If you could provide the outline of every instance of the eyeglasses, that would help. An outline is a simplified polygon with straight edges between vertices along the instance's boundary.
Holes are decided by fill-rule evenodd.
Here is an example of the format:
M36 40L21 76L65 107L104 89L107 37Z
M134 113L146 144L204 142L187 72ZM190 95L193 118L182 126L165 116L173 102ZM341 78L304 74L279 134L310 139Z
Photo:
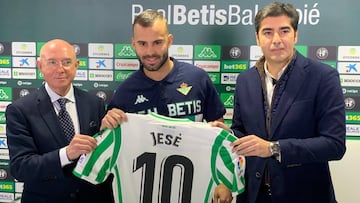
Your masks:
M63 67L68 68L73 64L73 63L71 59L67 59L60 61L54 59L50 59L46 61L46 65L49 67L57 67L61 64Z

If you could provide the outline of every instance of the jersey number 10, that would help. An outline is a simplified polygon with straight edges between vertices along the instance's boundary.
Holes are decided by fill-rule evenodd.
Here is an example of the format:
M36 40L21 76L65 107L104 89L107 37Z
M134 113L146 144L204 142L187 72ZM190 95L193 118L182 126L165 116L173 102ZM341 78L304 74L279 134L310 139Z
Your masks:
M180 173L180 183L178 183L180 187L179 196L179 202L185 202L183 203L191 202L191 196L192 184L193 180L194 168L192 162L186 157L178 155L172 155L164 158L161 162L161 171L156 173L159 173L159 192L158 196L159 200L156 202L171 202L171 193L173 178L173 172L175 167L179 167L181 172ZM133 171L134 172L142 168L141 187L140 202L145 203L152 202L153 198L153 194L155 171L156 153L151 153L145 152L136 158L134 162Z

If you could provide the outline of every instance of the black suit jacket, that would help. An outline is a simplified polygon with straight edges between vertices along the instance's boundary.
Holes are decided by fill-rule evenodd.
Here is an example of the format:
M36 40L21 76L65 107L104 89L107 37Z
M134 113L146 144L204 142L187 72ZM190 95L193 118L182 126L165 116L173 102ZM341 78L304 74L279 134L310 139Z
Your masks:
M24 182L24 188L22 198L22 202L36 203L49 202L60 202L64 203L71 202L83 203L96 202L113 202L111 186L111 179L101 185L95 186L75 177L72 172L76 162L62 168L60 162L59 153L59 149L67 145L66 139L62 134L59 123L53 105L43 85L40 89L31 94L17 100L8 106L6 110L6 129L10 160L10 169L12 176L19 181ZM81 134L92 135L98 132L101 124L101 120L105 113L105 106L103 100L95 96L78 89L74 87L74 92Z

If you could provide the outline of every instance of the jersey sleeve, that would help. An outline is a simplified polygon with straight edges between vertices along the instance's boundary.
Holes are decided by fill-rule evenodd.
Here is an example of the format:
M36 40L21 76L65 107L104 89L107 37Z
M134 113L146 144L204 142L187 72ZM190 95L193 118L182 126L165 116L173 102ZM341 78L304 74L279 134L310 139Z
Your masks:
M98 145L95 150L88 154L83 154L79 159L76 166L73 171L74 175L89 182L93 184L98 184L104 182L110 174L112 169L116 163L117 156L119 155L121 141L120 130L120 126L112 130L107 129L101 133L97 134L94 136L97 140Z
M234 196L243 192L245 188L245 157L237 155L236 153L232 153L231 150L230 143L238 139L233 135L224 130L222 130L215 140L213 146L212 145L211 164L212 178L216 185L223 183L226 187L230 189L233 195Z

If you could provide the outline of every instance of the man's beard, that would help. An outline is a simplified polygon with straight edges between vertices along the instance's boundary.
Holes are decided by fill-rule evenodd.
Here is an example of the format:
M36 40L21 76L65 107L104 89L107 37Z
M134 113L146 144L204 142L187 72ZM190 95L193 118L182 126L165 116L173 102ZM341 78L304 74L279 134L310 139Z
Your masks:
M165 64L168 58L168 54L167 52L163 54L162 59L159 64L160 65L157 65L149 66L143 63L141 59L140 61L143 67L144 68L148 71L152 72L157 71ZM159 57L158 55L155 55L151 56L145 56L142 58L151 57ZM141 58L139 57L138 57L139 59Z

